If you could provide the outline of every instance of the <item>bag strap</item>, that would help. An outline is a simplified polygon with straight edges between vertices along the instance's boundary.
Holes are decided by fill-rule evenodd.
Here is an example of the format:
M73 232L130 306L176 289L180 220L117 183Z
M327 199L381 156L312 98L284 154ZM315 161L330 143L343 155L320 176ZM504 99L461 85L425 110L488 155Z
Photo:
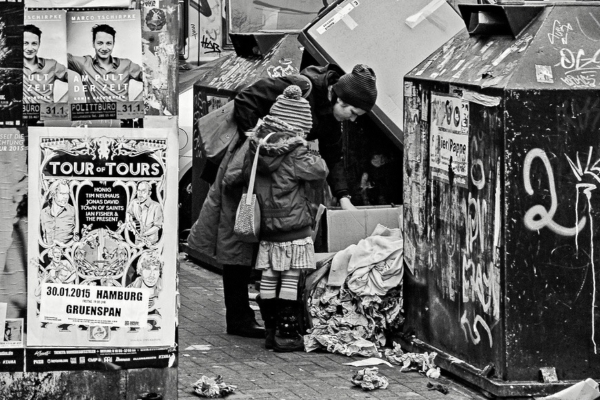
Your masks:
M265 144L268 138L276 132L271 132L264 138L259 140L258 142L250 176L250 180L247 193L246 200L246 205L251 205L252 197L254 189L255 179L260 148L261 144Z
M295 74L290 76L294 78L292 80L296 79L297 80L302 81L308 84L308 88L306 92L302 97L306 99L310 94L312 90L313 86L312 81L307 77L301 74Z

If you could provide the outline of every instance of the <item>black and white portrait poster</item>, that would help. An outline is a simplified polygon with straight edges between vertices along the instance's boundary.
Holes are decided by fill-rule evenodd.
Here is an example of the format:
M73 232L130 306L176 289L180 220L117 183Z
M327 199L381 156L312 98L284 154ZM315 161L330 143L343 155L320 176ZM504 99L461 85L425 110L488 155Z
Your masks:
M31 120L62 119L69 119L68 93L67 52L66 21L66 10L53 10L37 11L25 10L25 23L23 31L23 118Z
M143 87L143 71L141 25L140 10L121 10L119 11L101 11L71 12L67 13L67 40L69 79L69 101L72 120L121 119L144 118Z
M29 129L29 171L28 312L28 346L83 346L87 347L134 346L164 346L174 344L176 284L178 140L176 127L147 129L83 128L39 128Z
M21 1L13 2L0 2L0 125L8 126L20 125L22 117L23 77L22 69L23 67L23 60L22 56L23 48L23 29L24 7Z

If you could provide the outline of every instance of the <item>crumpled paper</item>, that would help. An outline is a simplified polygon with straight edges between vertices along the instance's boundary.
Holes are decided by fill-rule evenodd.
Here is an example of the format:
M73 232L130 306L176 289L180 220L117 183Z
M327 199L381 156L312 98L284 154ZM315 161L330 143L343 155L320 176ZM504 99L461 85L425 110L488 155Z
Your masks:
M403 323L402 309L403 303L401 285L389 291L385 296L371 295L359 295L349 290L346 282L340 287L332 287L327 285L327 275L317 282L308 299L308 306L312 327L304 338L306 352L322 349L332 352L349 356L360 355L368 357L377 357L381 356L378 349L386 344L385 330L397 327Z
M559 392L549 396L542 399L544 400L590 400L597 399L600 395L599 384L591 378L588 378L585 380L577 383Z
M223 397L234 392L238 388L233 385L228 385L224 383L221 375L218 374L216 378L210 378L204 375L202 375L200 379L196 382L195 382L193 386L195 393L202 397L213 398Z
M351 381L355 386L360 386L364 390L368 391L378 389L385 389L388 387L389 383L386 377L378 375L378 368L376 367L361 369L352 376Z
M428 378L436 379L440 377L441 373L439 368L434 364L434 360L437 355L437 352L427 353L404 353L401 348L400 345L394 342L393 345L393 349L385 349L384 354L386 359L393 364L400 365L402 366L400 370L402 372L419 371L417 372L424 373Z

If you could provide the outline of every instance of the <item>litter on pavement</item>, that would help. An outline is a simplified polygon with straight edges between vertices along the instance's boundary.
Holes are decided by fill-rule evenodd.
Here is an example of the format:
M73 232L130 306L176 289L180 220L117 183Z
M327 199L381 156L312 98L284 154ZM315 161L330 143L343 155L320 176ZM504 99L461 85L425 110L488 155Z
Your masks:
M591 378L587 378L586 380L577 383L559 392L549 396L542 399L546 400L592 400L596 399L600 397L599 384Z
M384 354L386 359L393 364L400 365L402 366L400 370L402 372L418 371L425 374L429 377L435 379L439 378L440 374L440 369L434 364L434 360L437 355L435 352L429 353L404 353L401 349L400 345L396 343L393 343L393 349L385 349Z
M233 385L227 385L223 380L222 376L218 375L214 378L210 378L204 375L202 375L200 379L196 382L195 382L193 386L195 393L199 395L200 397L213 398L223 397L234 392L238 388Z
M360 370L352 376L351 381L355 386L360 386L364 390L368 391L378 389L385 389L388 387L389 383L386 377L378 375L378 367L373 367L371 368L367 368Z
M347 363L343 364L357 367L368 366L373 366L377 365L384 364L390 367L393 367L390 363L386 361L379 358L373 358L375 357Z

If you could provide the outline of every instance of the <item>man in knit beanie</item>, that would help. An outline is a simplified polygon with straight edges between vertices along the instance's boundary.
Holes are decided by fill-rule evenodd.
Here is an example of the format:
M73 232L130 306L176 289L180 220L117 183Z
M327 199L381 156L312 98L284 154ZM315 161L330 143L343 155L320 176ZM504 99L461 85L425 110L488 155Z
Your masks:
M370 111L375 104L377 98L376 77L374 71L369 67L363 64L356 64L353 68L351 72L341 76L337 83L332 86L332 90L337 96L341 100L348 105L364 111L361 115Z

